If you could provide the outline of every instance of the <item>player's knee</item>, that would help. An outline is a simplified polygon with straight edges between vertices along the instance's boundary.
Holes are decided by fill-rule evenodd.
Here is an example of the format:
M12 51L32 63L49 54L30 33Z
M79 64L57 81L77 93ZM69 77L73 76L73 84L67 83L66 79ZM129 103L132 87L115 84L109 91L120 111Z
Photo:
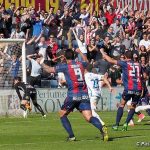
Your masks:
M66 111L62 110L59 111L59 116L62 117L65 115L67 115Z
M87 122L90 122L90 120L92 116L92 113L91 115L89 114L87 115L84 116L84 117Z
M85 120L88 122L90 122L91 117L87 116L86 118L85 116Z
M124 108L125 106L125 104L121 104L118 106Z

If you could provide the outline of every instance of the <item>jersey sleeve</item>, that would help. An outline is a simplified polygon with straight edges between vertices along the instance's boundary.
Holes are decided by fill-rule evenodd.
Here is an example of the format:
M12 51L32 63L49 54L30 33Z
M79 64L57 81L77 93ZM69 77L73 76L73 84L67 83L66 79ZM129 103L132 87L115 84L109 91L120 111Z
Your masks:
M20 100L22 100L22 97L20 93L19 89L17 85L14 86L17 94Z
M55 66L55 69L56 73L60 72L64 72L63 73L67 70L67 64L59 64Z
M126 62L124 61L119 61L121 60L117 61L117 65L122 66L120 67L125 67L126 66Z
M88 63L84 61L81 62L85 70L86 66L87 68Z

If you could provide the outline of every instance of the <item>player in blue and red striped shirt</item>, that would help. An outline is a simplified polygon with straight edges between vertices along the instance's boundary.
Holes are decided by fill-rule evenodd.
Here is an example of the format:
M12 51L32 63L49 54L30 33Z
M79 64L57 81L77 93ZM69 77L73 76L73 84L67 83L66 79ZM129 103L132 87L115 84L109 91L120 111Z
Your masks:
M68 140L71 141L77 140L76 139L72 130L72 128L70 122L67 117L68 114L74 110L74 108L75 108L81 112L85 119L99 129L102 134L103 138L104 141L108 141L108 139L107 128L103 126L97 118L92 116L92 113L90 105L90 101L88 96L88 92L84 78L84 72L88 61L85 55L83 55L79 49L77 51L81 56L84 61L85 62L79 61L79 62L74 60L74 52L71 50L69 49L65 51L65 56L67 63L61 64L59 64L55 67L50 67L42 63L42 60L41 60L42 66L44 70L50 73L54 73L63 72L65 76L66 82L68 86L67 98L66 98L59 114L60 114L60 119L62 123L63 126L69 135L69 136Z
M126 60L124 61L118 61L113 59L107 55L106 54L102 48L101 50L100 50L104 58L109 62L113 64L119 65L121 67L122 71L122 78L124 89L122 96L122 99L119 107L118 108L116 120L116 123L113 127L114 130L118 130L119 124L123 114L123 110L127 101L131 99L132 97L132 104L126 120L123 126L123 131L126 131L128 126L129 121L131 120L135 112L135 108L140 98L142 90L141 77L141 68L139 63L132 60L133 56L132 51L126 51L125 54Z

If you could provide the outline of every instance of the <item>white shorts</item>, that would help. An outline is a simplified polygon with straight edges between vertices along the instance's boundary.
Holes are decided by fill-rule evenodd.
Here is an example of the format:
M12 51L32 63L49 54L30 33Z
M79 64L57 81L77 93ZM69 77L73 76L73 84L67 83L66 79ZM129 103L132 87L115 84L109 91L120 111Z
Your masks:
M90 97L90 99L91 109L92 109L96 110L96 106L98 102L100 99L100 97L95 97L97 96L93 97Z

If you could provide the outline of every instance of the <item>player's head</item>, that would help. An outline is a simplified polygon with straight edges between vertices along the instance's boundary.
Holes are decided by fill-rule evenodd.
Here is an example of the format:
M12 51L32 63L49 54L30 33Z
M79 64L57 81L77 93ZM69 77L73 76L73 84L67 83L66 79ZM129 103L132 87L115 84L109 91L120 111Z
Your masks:
M21 77L18 76L14 78L14 85L19 82L21 82Z
M92 72L93 67L92 64L89 64L86 68L86 69L88 72Z
M133 59L133 52L129 50L125 52L125 55L126 59Z
M73 50L69 49L68 48L65 52L65 56L67 60L74 60L74 54Z

